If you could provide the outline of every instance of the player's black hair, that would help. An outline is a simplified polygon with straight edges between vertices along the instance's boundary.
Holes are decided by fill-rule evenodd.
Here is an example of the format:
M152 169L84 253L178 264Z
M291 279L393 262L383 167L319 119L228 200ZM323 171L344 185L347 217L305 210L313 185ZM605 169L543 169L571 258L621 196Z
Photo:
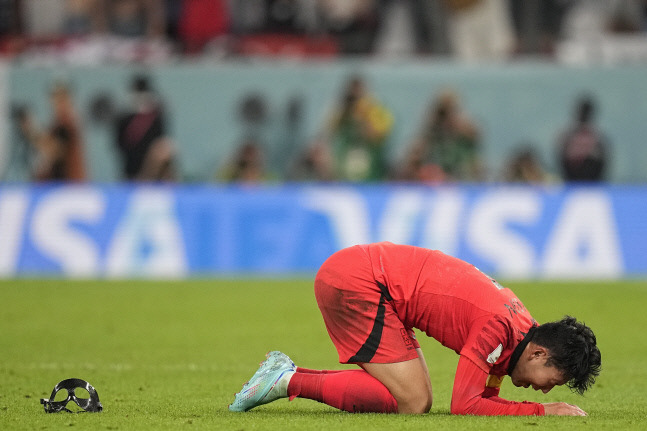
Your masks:
M536 328L532 341L537 344L550 350L546 366L553 366L562 371L567 379L567 386L575 392L582 394L594 383L601 370L601 354L596 343L596 338L593 332L589 327L570 316L566 316L560 321L545 323Z

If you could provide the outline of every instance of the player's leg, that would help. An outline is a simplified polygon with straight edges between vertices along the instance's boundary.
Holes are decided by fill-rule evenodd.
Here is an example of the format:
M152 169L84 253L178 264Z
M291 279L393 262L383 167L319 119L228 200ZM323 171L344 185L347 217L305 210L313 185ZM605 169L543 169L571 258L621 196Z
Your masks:
M338 352L340 362L359 364L374 380L366 378L365 384L356 388L355 394L344 394L348 397L371 397L371 393L377 393L376 387L383 386L383 391L396 401L396 411L404 413L423 413L429 410L432 401L431 388L425 361L414 335L400 320L387 287L375 280L371 264L365 251L357 246L334 254L322 266L315 280L315 296L330 337Z
M280 352L275 351L267 354L267 359L262 362L258 370L243 386L242 390L235 395L235 399L229 407L230 411L243 412L282 398L305 398L321 402L339 409L354 413L364 412L397 413L397 403L387 388L378 380L363 370L313 370L296 367L288 356Z
M396 400L398 413L427 413L431 408L433 399L432 394L432 388L425 359L420 348L417 348L419 358L406 361L394 363L365 363L359 364L361 367L378 380L386 387Z
M397 404L395 399L383 384L364 370L345 370L334 372L322 369L320 373L311 372L302 372L298 370L291 377L287 390L287 394L291 400L298 397L314 400L351 413L397 413Z
M377 285L373 277L370 261L361 249L354 247L334 254L322 266L315 280L315 295L330 337L338 351L340 363L364 364L366 370L352 370L336 372L291 369L289 359L284 361L285 365L278 366L271 361L260 369L237 396L230 409L238 411L245 411L258 405L286 396L312 399L349 412L411 412L422 413L428 410L431 403L431 389L424 359L413 334L405 328L391 304L384 286ZM400 398L403 409L398 409L398 402L384 382L388 383ZM418 381L420 386L413 384L407 387L407 381ZM379 367L366 366L369 362L383 365ZM401 386L395 382L398 378L402 379ZM415 401L414 397L422 399L422 403ZM268 392L256 388L269 388Z

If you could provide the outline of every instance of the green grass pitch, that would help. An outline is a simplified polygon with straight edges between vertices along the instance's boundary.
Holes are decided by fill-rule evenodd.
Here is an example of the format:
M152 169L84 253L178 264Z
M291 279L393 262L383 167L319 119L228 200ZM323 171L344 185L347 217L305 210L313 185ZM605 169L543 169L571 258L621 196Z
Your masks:
M245 413L230 413L226 407L269 350L279 349L289 354L297 364L312 368L349 368L339 364L315 303L310 279L268 280L261 278L175 281L3 280L0 288L0 429L184 430L200 429L253 430L303 430L432 429L483 430L553 429L622 430L647 428L647 284L643 281L609 282L508 282L539 322L558 319L569 313L588 323L596 331L603 358L603 371L594 388L582 398L561 387L545 395L528 389L513 388L508 378L502 389L503 398L546 402L565 401L577 404L590 414L586 417L462 417L449 415L451 388L457 355L417 332L430 369L434 394L432 413L423 416L364 414L350 415L310 400L281 400ZM71 376L87 380L96 387L105 410L99 414L45 414L38 399L47 398L56 383Z

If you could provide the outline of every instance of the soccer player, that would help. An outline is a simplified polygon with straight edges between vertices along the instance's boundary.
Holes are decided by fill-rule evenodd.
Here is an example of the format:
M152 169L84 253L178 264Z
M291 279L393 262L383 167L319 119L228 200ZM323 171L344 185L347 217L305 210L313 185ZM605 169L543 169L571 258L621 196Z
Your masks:
M593 332L585 325L568 316L559 321L538 325L523 304L513 293L468 263L434 250L382 242L343 249L330 256L317 273L314 284L315 296L329 334L338 352L340 363L359 364L360 370L311 370L295 366L288 356L280 352L270 352L258 370L236 396L229 410L244 411L283 397L312 399L348 412L427 413L432 406L432 388L425 359L412 330L416 327L460 355L454 382L451 405L451 414L494 415L587 415L580 407L564 403L542 403L508 401L499 397L499 389L504 376L509 375L514 386L536 389L546 393L555 386L564 384L581 394L593 384L600 371L601 357Z

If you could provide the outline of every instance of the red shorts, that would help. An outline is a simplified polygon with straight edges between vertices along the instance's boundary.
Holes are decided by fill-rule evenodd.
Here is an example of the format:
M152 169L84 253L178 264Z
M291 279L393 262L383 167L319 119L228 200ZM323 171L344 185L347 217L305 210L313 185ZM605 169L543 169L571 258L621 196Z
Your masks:
M370 258L362 246L354 246L337 252L326 260L319 270L314 283L316 300L320 309L329 335L338 352L340 363L395 363L418 358L417 349L419 345L412 330L404 326L392 305L387 288L376 281L373 275Z

